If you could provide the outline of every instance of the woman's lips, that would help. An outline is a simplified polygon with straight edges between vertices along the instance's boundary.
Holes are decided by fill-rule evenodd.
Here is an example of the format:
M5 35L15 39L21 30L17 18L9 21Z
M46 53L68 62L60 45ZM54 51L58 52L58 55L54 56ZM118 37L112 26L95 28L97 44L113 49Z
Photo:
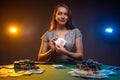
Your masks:
M60 20L60 22L65 22L65 20Z

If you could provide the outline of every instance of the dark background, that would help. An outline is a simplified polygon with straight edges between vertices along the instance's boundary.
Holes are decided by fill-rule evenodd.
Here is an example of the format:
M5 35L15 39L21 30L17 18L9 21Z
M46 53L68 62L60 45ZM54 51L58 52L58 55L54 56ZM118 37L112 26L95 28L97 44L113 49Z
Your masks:
M84 55L85 59L91 58L105 64L114 65L120 65L120 38L119 39L120 31L120 11L119 0L0 0L0 65L3 64L9 64L16 60L25 59L37 60L37 56L41 42L41 37L44 33L46 31L49 29L53 8L59 3L63 3L67 4L70 8L72 12L73 17L77 27L79 28L82 33L83 37ZM18 33L16 34L12 34L8 32L10 24L11 25L16 25L18 29ZM103 30L107 26L112 26L114 29L114 34L110 35L111 34L105 34Z

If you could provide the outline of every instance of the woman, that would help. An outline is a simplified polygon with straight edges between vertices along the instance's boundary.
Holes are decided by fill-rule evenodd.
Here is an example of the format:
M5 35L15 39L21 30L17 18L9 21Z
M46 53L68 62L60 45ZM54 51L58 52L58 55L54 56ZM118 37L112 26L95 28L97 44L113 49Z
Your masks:
M82 36L79 30L80 29L75 28L75 26L73 24L71 13L70 9L64 4L60 4L56 6L54 10L51 22L50 30L45 33L42 37L42 41L40 50L38 54L38 60L41 61L46 61L44 62L48 61L63 62L74 62L82 59L83 57L83 53L82 40ZM58 40L59 40L62 39L64 44L63 45L59 44L57 44Z

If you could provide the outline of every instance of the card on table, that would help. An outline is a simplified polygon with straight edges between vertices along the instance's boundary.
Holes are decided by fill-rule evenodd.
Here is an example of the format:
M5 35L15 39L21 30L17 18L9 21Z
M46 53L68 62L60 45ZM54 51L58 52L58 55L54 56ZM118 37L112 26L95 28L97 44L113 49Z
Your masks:
M64 65L56 64L51 65L55 68L65 68L65 66Z

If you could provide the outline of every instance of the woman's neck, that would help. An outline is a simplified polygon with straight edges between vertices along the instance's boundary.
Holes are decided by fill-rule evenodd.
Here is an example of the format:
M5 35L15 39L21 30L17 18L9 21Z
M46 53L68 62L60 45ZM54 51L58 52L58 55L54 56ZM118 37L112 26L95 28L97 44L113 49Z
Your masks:
M61 31L67 30L66 26L64 25L57 25L56 30Z
M67 26L57 26L56 29L56 33L58 37L65 38L65 36L68 31L69 30L65 27Z

